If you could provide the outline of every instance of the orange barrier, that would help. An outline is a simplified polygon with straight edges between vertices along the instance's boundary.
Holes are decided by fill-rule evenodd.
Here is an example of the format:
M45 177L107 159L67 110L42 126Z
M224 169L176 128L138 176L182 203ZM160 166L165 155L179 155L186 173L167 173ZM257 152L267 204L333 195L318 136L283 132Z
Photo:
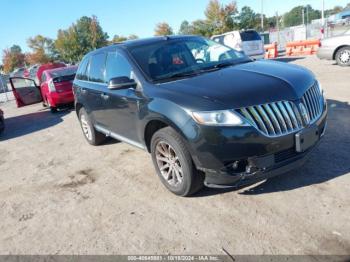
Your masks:
M275 43L267 45L264 45L265 53L265 59L268 59L277 58L278 56L277 42L275 42Z
M312 55L316 53L320 45L320 40L318 39L314 39L312 40L308 40L300 41L290 42L286 44L286 55L289 56L297 56Z

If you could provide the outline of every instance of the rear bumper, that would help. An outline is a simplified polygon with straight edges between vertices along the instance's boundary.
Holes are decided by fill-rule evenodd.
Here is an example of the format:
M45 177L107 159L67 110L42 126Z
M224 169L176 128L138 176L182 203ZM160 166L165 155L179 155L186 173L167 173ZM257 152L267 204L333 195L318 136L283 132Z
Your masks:
M321 59L329 60L333 60L333 56L334 50L333 48L320 47L317 52L317 54L316 52L318 58Z
M51 93L47 98L49 101L52 107L58 107L74 103L74 96L72 91L66 91L68 92L63 92L59 93L55 92Z

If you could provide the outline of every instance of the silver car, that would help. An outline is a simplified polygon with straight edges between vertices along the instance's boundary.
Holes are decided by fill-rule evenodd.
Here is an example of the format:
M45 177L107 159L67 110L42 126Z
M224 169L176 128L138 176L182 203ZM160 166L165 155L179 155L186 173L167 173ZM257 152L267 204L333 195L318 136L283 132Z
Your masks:
M350 66L350 30L349 30L344 33L340 35L334 37L328 38L323 39L321 42L321 46L318 50L317 55L320 59L335 60L336 60L337 64L341 66Z

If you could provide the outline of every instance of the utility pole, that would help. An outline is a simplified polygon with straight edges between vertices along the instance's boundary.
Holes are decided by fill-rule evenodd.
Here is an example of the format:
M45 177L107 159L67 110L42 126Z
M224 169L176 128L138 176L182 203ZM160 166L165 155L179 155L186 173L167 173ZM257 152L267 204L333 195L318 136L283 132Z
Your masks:
M321 21L322 25L321 29L322 37L323 38L324 38L325 26L325 19L324 14L325 6L325 2L324 0L320 0L322 1L322 23Z
M263 11L264 13L263 4L264 4L263 1L265 0L261 0L261 29L263 33L264 31L264 14Z
M302 24L305 25L305 17L304 12L305 14L304 8L303 6L302 11Z

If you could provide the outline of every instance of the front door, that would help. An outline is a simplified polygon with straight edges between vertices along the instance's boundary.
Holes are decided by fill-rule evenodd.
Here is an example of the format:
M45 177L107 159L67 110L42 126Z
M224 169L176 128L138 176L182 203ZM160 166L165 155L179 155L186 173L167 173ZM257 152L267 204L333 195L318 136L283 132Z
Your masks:
M117 139L119 135L121 139L127 139L139 143L141 142L137 132L137 124L139 116L139 111L140 103L142 103L143 98L137 90L133 88L114 90L108 88L107 84L106 85L101 93L102 103L104 109L96 113L97 122L99 122L111 132ZM125 76L133 79L133 71L129 62L120 51L112 51L107 53L105 77L107 83L108 83L110 79L117 77Z
M20 77L12 77L11 79L10 77L10 82L12 89L12 91L16 100L17 107L21 107L37 103L42 102L42 97L40 89L40 87L38 87L33 79L26 78Z

